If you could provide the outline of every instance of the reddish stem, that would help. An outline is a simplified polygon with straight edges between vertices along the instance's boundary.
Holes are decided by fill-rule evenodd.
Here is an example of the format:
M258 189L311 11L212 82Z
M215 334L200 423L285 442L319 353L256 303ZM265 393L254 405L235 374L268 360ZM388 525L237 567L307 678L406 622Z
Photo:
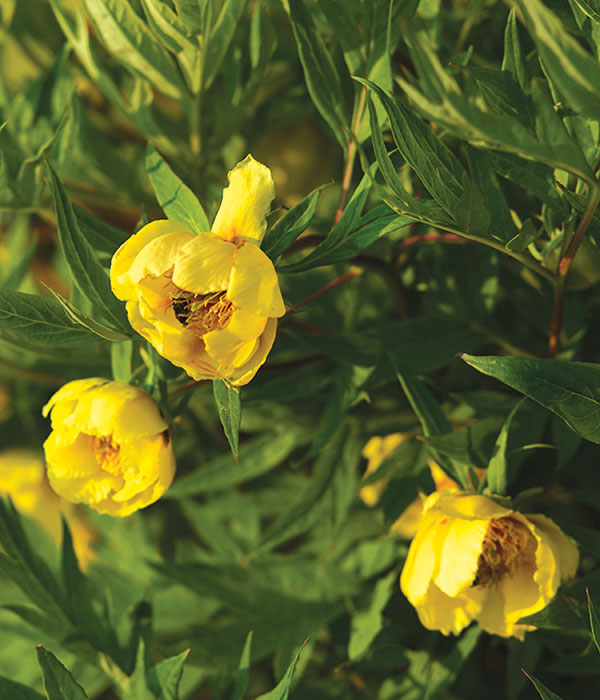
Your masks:
M331 281L287 310L286 315L293 313L306 306L332 289L361 274L360 270L352 269Z

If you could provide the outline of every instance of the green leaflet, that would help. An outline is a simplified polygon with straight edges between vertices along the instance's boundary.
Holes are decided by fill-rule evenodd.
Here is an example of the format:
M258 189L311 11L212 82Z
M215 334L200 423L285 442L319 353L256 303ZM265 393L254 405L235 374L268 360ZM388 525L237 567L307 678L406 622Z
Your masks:
M234 459L238 462L239 442L239 432L241 421L241 403L240 390L230 386L221 380L213 380L213 391L219 417L232 452Z
M44 687L48 700L89 700L87 695L84 690L77 682L72 675L54 655L40 644L37 648L38 662L40 666L42 673Z
M126 0L85 0L85 6L89 17L103 42L112 54L132 70L148 80L164 93L175 98L181 98L187 92L171 57L157 44L149 27L137 15Z
M560 417L575 433L592 442L600 443L600 424L598 420L600 413L600 364L568 362L554 360L536 360L519 357L477 357L465 354L461 356L465 362L482 373L496 378L537 402Z
M187 224L194 233L210 232L210 225L202 206L194 194L180 179L172 170L167 163L150 143L146 153L146 168L158 202L168 218Z

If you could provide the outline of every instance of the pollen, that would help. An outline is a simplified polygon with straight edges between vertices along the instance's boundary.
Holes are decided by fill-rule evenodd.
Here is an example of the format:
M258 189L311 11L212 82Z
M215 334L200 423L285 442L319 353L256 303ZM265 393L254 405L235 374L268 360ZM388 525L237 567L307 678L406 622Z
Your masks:
M102 469L114 475L121 475L120 454L120 447L113 440L112 436L103 436L101 437L93 436L91 442L91 449Z
M531 559L534 554L537 544L535 539L527 527L520 522L509 517L490 520L478 562L478 568L472 586L489 586L500 581L503 577L513 575L518 566L526 561Z
M171 295L171 303L177 322L201 336L211 331L225 328L229 322L234 310L233 304L226 296L226 291L220 291L204 295L198 295L190 292L181 291Z

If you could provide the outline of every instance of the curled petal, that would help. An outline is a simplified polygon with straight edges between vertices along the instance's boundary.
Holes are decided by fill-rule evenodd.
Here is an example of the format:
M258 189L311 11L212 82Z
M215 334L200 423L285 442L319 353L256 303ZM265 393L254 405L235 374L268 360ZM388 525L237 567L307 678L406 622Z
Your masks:
M285 307L282 299L276 272L272 262L264 252L254 244L249 243L243 245L238 249L234 259L230 285L227 296L234 304L247 311L261 316L272 317L282 317L285 313Z

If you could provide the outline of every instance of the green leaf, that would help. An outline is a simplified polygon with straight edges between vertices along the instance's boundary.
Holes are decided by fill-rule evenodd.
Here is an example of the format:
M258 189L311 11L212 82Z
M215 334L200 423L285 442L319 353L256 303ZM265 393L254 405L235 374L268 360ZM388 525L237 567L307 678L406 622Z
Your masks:
M204 78L205 88L210 87L220 69L236 28L241 18L246 5L246 0L225 0L215 24L210 28L210 34L205 33L205 37L208 41L205 51L204 60Z
M600 364L582 363L553 360L537 360L519 357L501 357L487 356L479 357L463 354L462 359L468 364L484 374L496 378L537 402L560 417L574 432L589 441L600 444L600 425L598 418L600 411Z
M246 639L236 674L235 684L231 698L231 700L243 700L247 687L251 661L251 648L253 633L253 631L250 631Z
M499 495L506 495L508 486L510 482L507 458L507 446L509 433L513 419L518 409L522 406L524 399L515 405L506 419L497 438L493 453L488 466L486 473L488 485L492 492Z
M63 309L68 318L75 323L85 328L90 332L106 340L113 342L118 342L127 341L129 336L106 326L96 321L90 316L77 309L73 304L54 289L47 287L48 290L59 303Z
M276 467L285 459L300 440L305 437L304 432L298 432L288 428L253 439L243 444L239 451L239 464L229 454L220 456L201 466L192 473L177 480L164 496L164 498L179 498L226 489L257 477Z
M531 219L527 218L523 223L518 233L506 243L506 248L513 251L522 252L532 243L540 237L541 232L537 230Z
M84 4L90 19L100 39L112 55L135 72L148 80L165 94L177 99L186 95L186 90L174 62L167 52L160 47L146 23L138 16L126 0L84 0Z
M576 3L586 15L594 20L598 23L600 23L600 2L597 0L575 0Z
M95 250L106 255L111 257L126 239L127 235L120 230L98 219L74 203L73 208L81 233Z
M273 690L257 697L256 700L287 700L290 692L295 671L302 651L308 640L307 639L298 651L282 679Z
M383 611L389 600L394 590L393 585L397 581L398 574L395 570L377 582L368 609L354 614L352 618L352 624L348 646L348 658L352 661L359 659L365 654L383 627Z
M321 515L323 506L328 506L330 502L326 497L333 481L341 450L348 437L348 428L344 426L338 430L336 435L322 450L315 464L313 472L309 482L296 499L288 506L284 508L264 532L258 550L271 549L309 529Z
M523 668L523 671L529 679L535 688L540 697L544 700L562 700L561 697L550 690L542 683L538 679L533 676L529 675Z
M320 193L324 186L315 189L283 215L265 235L261 247L266 254L273 259L285 252L298 236L305 231L310 224L316 210Z
M89 700L89 699L83 688L76 682L72 675L54 655L40 644L36 647L38 660L42 672L43 684L48 700Z
M32 294L27 294L18 292L0 291L0 333L6 332L14 337L24 339L36 345L47 347L64 347L89 342L93 339L89 332L80 325L73 322L66 315L62 307L57 301Z
M600 619L597 608L590 595L589 588L586 588L590 626L591 635L598 652L600 652Z
M47 165L55 202L59 240L74 281L78 289L105 321L121 330L129 330L129 325L124 305L113 295L108 274L99 262L92 247L80 231L72 206L60 181L52 168Z
M111 350L111 365L113 380L125 383L130 383L132 375L132 360L134 343L130 340L113 343L110 348Z
M210 232L210 225L202 206L191 190L175 174L166 162L153 146L149 143L146 154L146 168L158 202L168 218L187 224L194 233Z
M315 105L332 130L341 145L345 148L348 142L347 136L348 122L344 107L345 101L339 74L328 51L314 25L303 0L289 0L290 19L298 48L298 53L301 61L308 90Z
M474 184L466 172L463 175L463 192L458 201L457 207L455 215L457 223L461 230L465 235L476 235L480 237L484 236L487 232L490 225L491 219L490 213L486 207L482 193L478 186Z
M8 700L44 700L42 695L24 685L0 676L0 697L5 698Z
M523 14L528 29L539 51L542 66L550 79L573 110L591 119L596 119L600 110L600 67L595 59L583 49L579 43L566 31L562 22L538 0L519 0L518 4Z
M148 688L155 693L158 700L179 700L178 690L183 672L183 666L190 652L189 648L178 655L163 660L149 669L146 673L146 680Z
M239 444L239 432L241 421L241 401L240 390L232 387L222 380L213 380L213 391L219 417L232 452L234 458L237 463L238 460Z
M528 91L528 79L525 58L520 35L519 24L517 20L515 7L510 10L505 30L504 39L504 54L502 64L502 70L510 73L515 81L523 91Z
M408 164L413 168L430 194L441 207L452 217L457 210L463 190L464 177L469 177L459 161L434 133L431 128L415 115L411 109L398 100L394 100L372 81L356 78L364 85L376 94L388 116L394 141L399 151Z

